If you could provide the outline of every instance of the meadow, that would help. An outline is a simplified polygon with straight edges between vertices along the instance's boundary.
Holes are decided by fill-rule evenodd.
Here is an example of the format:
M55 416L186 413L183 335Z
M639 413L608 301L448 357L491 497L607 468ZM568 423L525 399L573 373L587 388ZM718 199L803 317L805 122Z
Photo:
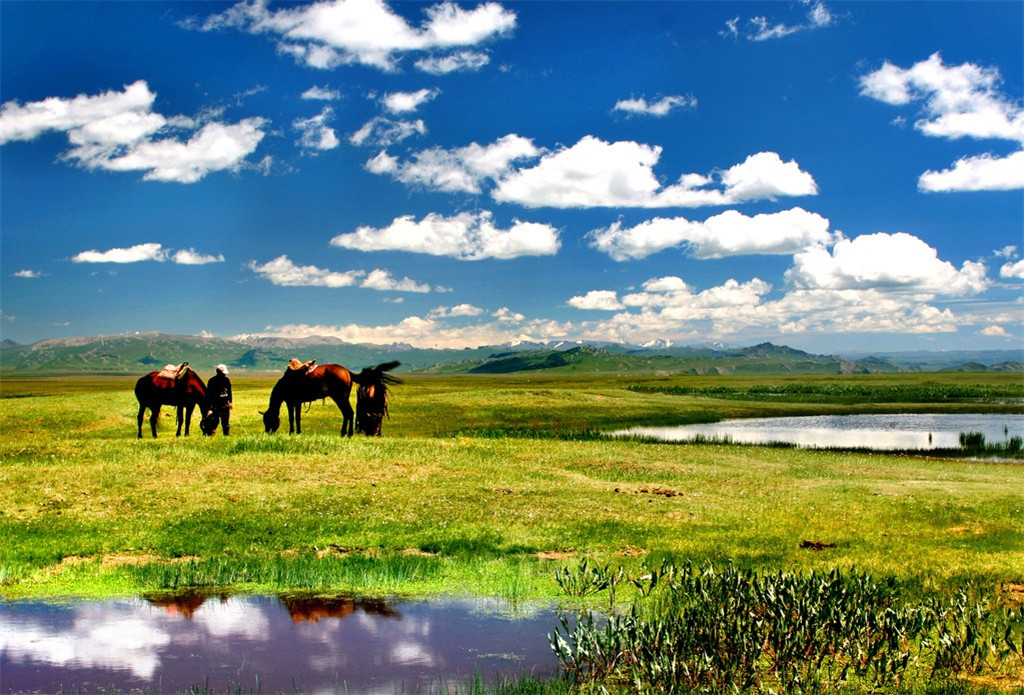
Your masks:
M1024 600L1024 491L1019 460L600 439L596 433L620 427L709 421L727 417L868 412L1022 412L1020 374L915 374L853 377L409 377L393 389L383 437L341 439L341 415L332 403L314 403L304 415L302 436L264 435L258 411L266 407L272 378L236 377L232 436L201 437L195 420L192 436L175 438L173 412L165 407L157 439L136 439L134 379L119 377L4 379L0 385L0 594L6 598L125 595L184 588L259 592L293 590L370 595L479 594L519 601L558 600L640 603L647 594L642 581L623 581L591 596L566 589L567 578L585 562L631 579L651 576L652 568L695 566L761 575L825 576L830 572L896 583L901 594L952 595L968 586L1012 611ZM1020 666L1007 682L1021 688Z

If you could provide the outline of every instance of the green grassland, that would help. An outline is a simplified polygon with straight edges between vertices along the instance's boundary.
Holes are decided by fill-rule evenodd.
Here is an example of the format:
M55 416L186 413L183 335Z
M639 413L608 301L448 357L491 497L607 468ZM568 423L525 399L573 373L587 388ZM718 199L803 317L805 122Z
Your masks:
M339 438L340 415L333 403L314 403L304 415L302 436L264 435L257 410L265 408L272 380L236 378L232 436L175 438L173 412L165 407L157 440L137 440L131 378L7 379L2 382L0 453L0 592L7 596L126 593L187 586L227 586L244 590L311 589L368 593L484 592L518 599L556 595L552 571L571 557L638 565L662 560L731 561L744 568L800 570L850 568L927 583L983 582L992 585L1024 583L1024 493L1019 462L739 446L683 445L593 439L588 433L629 425L697 422L726 417L827 412L958 411L1021 412L1019 398L1019 374L919 374L882 376L771 378L772 383L819 384L819 396L742 398L735 394L766 383L752 377L597 378L535 377L411 377L393 389L383 438ZM906 389L910 402L876 403L870 388ZM940 402L920 402L928 385L968 389ZM830 395L836 383L868 388L865 398ZM836 545L820 552L799 547L804 539ZM705 393L709 386L729 386L726 397ZM679 385L705 390L687 394L663 390ZM986 398L973 398L972 388L985 388Z

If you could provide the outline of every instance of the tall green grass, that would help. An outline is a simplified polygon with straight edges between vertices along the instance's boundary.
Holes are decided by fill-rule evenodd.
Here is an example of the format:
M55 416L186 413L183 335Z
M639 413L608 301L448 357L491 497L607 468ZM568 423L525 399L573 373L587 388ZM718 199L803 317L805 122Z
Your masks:
M566 617L550 638L568 679L577 686L636 692L694 692L732 694L770 692L814 694L889 691L908 681L947 683L966 674L978 674L1024 663L1024 610L999 603L969 587L946 593L910 596L894 578L878 579L855 570L805 573L747 571L727 566L664 563L640 576L627 578L643 595L626 610L600 619L587 610L573 623ZM583 562L560 575L559 584L568 593L579 595L580 587L611 591L624 580L623 568L595 567Z

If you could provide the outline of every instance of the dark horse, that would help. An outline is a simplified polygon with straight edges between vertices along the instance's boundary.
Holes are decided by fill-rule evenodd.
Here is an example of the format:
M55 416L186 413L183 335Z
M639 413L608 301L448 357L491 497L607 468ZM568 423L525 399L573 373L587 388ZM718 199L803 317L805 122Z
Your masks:
M287 369L272 389L268 410L262 413L266 433L274 433L280 428L280 410L282 403L287 405L289 420L289 434L301 434L301 407L303 403L329 398L333 399L343 414L342 436L352 436L354 428L354 412L350 402L352 383L375 383L385 377L385 372L398 366L400 362L389 362L357 374L340 365L334 364L319 365L311 368Z
M381 436L382 420L388 415L387 400L387 389L389 385L401 383L399 379L385 372L395 363L387 363L371 368L364 368L356 380L359 385L357 392L357 401L355 415L355 429L367 436Z
M198 405L203 416L208 412L206 386L202 379L185 363L180 367L176 376L166 376L160 372L152 372L142 377L137 381L134 391L139 404L138 419L138 437L142 439L142 428L146 408L151 410L150 422L153 437L156 438L156 423L162 405L176 406L177 437L181 435L183 422L186 437L189 433L190 423L194 409Z

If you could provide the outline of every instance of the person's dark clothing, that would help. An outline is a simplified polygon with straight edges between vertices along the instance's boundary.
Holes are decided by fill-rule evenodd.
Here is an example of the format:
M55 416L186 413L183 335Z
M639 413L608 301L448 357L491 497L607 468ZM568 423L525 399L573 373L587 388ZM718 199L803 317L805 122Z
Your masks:
M230 427L229 421L231 406L233 399L231 383L227 376L218 371L209 381L207 385L207 391L211 412L211 416L214 420L213 429L215 431L217 424L221 426L223 434L228 436Z

